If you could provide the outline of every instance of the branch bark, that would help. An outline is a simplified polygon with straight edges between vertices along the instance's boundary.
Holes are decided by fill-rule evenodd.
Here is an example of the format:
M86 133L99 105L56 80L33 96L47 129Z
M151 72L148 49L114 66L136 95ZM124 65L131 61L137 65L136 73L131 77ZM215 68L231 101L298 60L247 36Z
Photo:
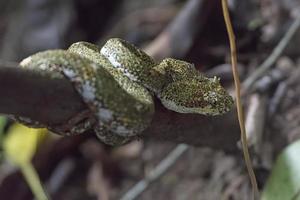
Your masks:
M17 63L8 65L9 64L0 63L0 91L1 95L0 102L0 113L5 114L10 114L27 117L45 124L58 124L71 118L76 113L85 109L86 105L82 102L80 97L73 88L70 82L64 78L61 74L55 73L51 74L55 79L49 80L49 74L38 70L34 71L19 67Z
M28 117L46 124L60 124L86 108L80 97L69 82L65 78L59 74L52 74L56 79L49 79L49 74L45 74L45 72L28 70L21 68L16 64L13 66L0 65L0 90L1 94L0 103L0 113L7 114L11 114ZM171 111L163 107L157 99L155 101L156 109L154 118L150 127L143 132L143 135L148 138L171 141L181 143L185 143L197 146L205 146L223 150L228 152L237 151L236 144L239 138L239 132L235 110L222 116L214 117L210 117L193 114L182 114Z

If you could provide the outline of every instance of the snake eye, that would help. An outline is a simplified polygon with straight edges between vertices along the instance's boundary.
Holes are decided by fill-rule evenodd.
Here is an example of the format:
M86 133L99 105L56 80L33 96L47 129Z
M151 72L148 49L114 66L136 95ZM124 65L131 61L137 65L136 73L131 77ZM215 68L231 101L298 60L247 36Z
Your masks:
M213 82L219 84L220 82L220 78L216 76L214 76L212 80Z

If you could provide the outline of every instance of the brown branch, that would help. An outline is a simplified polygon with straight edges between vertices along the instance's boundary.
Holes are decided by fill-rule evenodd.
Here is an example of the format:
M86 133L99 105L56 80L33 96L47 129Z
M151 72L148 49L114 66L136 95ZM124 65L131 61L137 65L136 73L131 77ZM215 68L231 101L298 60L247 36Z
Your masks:
M18 64L10 64L9 66L6 64L0 63L0 91L1 95L0 102L0 113L5 114L10 114L28 117L46 124L58 124L65 121L78 112L84 109L85 105L81 100L79 95L75 91L70 83L59 74L51 74L57 78L49 80L49 75L44 72L27 70L19 67Z
M26 116L46 124L60 124L85 108L85 106L81 100L80 96L75 91L69 82L60 75L55 73L55 79L49 79L49 74L23 69L17 66L4 66L0 64L0 90L1 94L0 103L0 113ZM182 114L167 110L156 99L156 112L151 125L143 134L149 138L185 143L200 146L207 146L228 151L232 151L236 150L236 143L239 139L238 128L235 111L233 111L225 115L216 117L209 117L193 114Z
M195 114L184 114L178 113L168 110L161 105L159 101L156 101L156 110L154 118L150 127L144 132L145 136L152 138L163 140L172 141L179 143L185 143L197 146L206 146L211 147L217 149L222 149L226 151L237 151L236 144L239 139L239 127L237 121L236 111L234 110L224 115L211 117Z

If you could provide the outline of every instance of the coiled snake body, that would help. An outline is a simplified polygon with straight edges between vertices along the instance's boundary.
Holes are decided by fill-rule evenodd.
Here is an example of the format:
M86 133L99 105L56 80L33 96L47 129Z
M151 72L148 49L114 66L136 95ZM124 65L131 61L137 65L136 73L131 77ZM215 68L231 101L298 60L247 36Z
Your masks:
M35 54L23 60L20 65L27 68L52 71L58 71L71 81L74 87L87 105L91 115L76 119L77 124L74 124L67 130L40 124L23 117L16 117L19 121L32 126L45 126L55 132L65 135L71 135L81 133L89 129L93 128L99 138L104 142L108 144L115 145L123 144L137 137L144 129L148 127L152 119L154 111L153 95L157 96L165 107L176 112L185 113L195 113L207 115L218 115L226 113L232 107L233 101L231 97L220 84L218 78L207 78L195 69L193 65L183 61L170 58L166 58L162 62L157 63L148 55L133 45L121 39L114 38L107 41L101 49L97 46L93 44L85 42L78 42L71 45L68 50L49 50Z

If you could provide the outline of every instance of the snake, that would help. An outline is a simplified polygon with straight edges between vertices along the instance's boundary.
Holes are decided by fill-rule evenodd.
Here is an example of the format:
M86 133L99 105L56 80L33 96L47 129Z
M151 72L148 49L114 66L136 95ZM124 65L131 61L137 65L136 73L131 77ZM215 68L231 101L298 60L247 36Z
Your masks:
M140 137L141 133L150 126L155 110L153 97L157 97L165 108L180 113L192 113L210 116L223 115L231 109L234 101L225 89L220 83L220 79L216 77L210 78L205 76L197 70L193 64L178 59L166 58L158 62L134 45L120 38L110 38L102 47L86 42L77 42L73 44L66 50L58 49L39 52L28 57L20 62L20 66L28 69L37 70L53 71L58 72L71 82L74 88L87 106L87 111L83 111L84 115L78 114L61 126L46 125L29 119L25 116L14 116L18 121L28 126L45 127L54 132L64 135L72 135L79 134L92 129L101 141L110 145L121 145ZM72 122L70 126L64 126L70 122Z

